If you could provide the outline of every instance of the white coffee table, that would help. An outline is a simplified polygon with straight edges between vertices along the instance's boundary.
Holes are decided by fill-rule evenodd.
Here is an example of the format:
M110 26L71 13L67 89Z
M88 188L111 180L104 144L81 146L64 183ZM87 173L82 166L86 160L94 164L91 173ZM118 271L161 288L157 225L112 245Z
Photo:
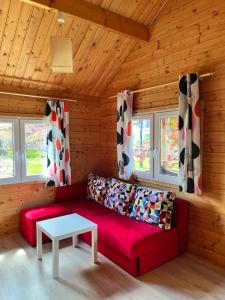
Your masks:
M42 233L46 234L52 241L53 262L53 266L52 270L53 274L53 278L57 278L59 273L59 240L65 239L71 237L73 238L73 246L76 247L78 242L77 235L91 231L92 235L92 259L93 263L97 263L97 224L96 224L81 216L77 214L70 214L63 216L54 218L42 221L36 223L37 248L37 257L40 261L42 258Z

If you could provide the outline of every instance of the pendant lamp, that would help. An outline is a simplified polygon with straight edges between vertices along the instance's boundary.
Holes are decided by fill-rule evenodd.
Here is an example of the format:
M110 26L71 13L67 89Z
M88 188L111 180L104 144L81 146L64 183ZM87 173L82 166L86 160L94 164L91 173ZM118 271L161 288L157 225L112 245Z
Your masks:
M54 73L73 73L73 53L72 42L71 38L67 37L63 37L62 35L60 36L51 36L50 39L50 48L51 64L51 68ZM64 14L63 12L59 12L58 18L57 20L61 28L65 21Z

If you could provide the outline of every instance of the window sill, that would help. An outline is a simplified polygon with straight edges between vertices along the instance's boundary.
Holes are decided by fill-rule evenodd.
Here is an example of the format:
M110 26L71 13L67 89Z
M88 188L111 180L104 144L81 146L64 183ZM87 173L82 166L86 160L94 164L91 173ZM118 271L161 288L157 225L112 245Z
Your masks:
M7 182L9 183L4 182L0 182L0 186L2 187L7 186L19 186L17 185L23 186L28 185L41 184L45 184L46 180L44 179L39 179L35 180L20 182Z
M173 190L174 192L178 192L179 191L178 186L179 185L173 184L162 182L157 181L145 178L142 178L137 176L137 180L138 184L140 184L144 186L156 188L160 189Z

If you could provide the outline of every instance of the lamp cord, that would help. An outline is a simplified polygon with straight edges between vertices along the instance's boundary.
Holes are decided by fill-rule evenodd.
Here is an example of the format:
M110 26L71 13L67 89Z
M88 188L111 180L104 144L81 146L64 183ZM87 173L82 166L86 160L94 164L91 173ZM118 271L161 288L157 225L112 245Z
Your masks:
M150 28L157 18L159 14L164 7L167 3L169 0L166 0L161 6L155 15L152 19L152 22L151 20L150 24L147 25L148 28Z

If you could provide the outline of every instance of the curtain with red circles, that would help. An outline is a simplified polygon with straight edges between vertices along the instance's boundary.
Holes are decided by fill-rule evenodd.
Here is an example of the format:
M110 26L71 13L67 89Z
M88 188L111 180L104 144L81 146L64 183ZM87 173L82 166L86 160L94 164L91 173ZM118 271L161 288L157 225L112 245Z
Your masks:
M119 178L127 180L130 179L134 169L133 154L133 148L132 127L132 123L133 101L133 95L129 91L125 90L117 94L117 157L119 173Z
M202 190L202 181L201 158L200 135L201 124L200 121L201 120L200 116L201 112L199 96L199 81L198 74L194 73L190 73L185 76L181 76L179 82L179 190L183 192L193 193L197 194L201 194Z
M49 122L49 126L47 138L47 179L46 186L63 186L71 184L71 173L70 156L69 133L69 110L68 103L55 100L48 100L46 104L46 115Z

